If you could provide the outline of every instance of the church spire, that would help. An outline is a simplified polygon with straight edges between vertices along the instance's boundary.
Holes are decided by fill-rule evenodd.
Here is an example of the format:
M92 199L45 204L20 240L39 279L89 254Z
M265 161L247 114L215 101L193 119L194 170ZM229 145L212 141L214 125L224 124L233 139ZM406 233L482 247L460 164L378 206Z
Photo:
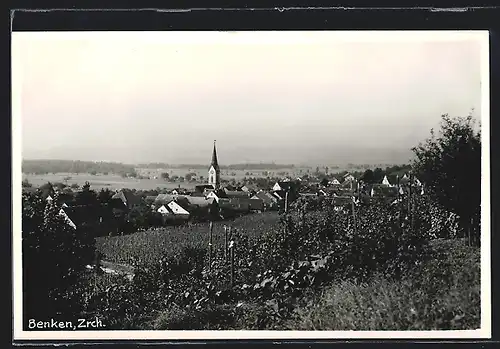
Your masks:
M211 164L208 175L208 184L214 186L212 187L216 190L220 188L220 169L218 163L216 149L215 141L214 139L214 144L212 158Z
M217 170L218 166L218 163L216 149L216 141L214 140L213 152L212 157L211 166L214 166Z

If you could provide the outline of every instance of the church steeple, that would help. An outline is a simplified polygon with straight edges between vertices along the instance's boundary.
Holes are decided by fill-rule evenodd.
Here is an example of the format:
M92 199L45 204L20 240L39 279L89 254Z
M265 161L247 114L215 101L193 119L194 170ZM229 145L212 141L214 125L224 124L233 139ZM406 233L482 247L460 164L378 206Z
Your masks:
M216 141L214 140L213 152L212 157L211 166L214 166L214 168L218 169L218 163L216 149Z
M214 141L212 159L208 174L208 184L213 186L215 190L216 189L219 189L220 185L220 169L218 163L217 155L216 150L215 139Z

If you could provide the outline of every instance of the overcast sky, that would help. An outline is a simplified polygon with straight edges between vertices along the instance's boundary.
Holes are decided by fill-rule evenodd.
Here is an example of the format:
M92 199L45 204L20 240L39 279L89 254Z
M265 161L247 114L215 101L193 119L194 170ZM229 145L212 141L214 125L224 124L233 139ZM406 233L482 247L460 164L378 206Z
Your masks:
M441 113L466 116L473 107L480 116L481 104L481 44L472 36L459 36L400 34L390 40L372 37L330 35L324 32L308 33L151 33L13 33L13 80L20 85L20 112L22 127L23 159L41 158L114 161L131 163L144 162L205 163L210 162L213 139L217 140L219 163L257 162L300 163L393 162L409 156L409 149L427 136L431 127L438 125Z

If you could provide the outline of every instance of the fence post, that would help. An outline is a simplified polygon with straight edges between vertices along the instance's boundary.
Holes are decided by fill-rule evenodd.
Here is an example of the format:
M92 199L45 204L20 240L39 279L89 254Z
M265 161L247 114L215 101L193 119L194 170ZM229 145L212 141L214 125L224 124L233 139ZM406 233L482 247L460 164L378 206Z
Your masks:
M289 196L289 192L287 191L285 195L285 215L288 211L288 204Z
M225 224L224 226L224 261L227 262L228 242L228 228Z
M231 262L230 265L231 265L230 272L230 279L231 287L234 287L234 240L231 240L230 247Z
M209 267L210 273L212 270L212 261L213 255L212 257L213 250L212 252L213 234L213 223L214 222L210 221L209 226Z

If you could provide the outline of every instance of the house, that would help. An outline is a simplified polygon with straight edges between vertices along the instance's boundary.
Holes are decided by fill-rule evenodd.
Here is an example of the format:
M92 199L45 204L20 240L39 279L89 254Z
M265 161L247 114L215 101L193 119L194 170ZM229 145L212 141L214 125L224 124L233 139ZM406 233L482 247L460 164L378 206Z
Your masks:
M344 188L346 188L355 189L357 184L356 181L356 179L352 175L348 173L349 174L344 175L344 179L342 183L341 183L339 187Z
M419 187L422 187L422 184L420 180L416 177L415 178L415 185Z
M410 193L410 189L412 194L417 194L424 195L425 193L424 187L422 185L420 186L415 185L410 188L411 187L409 185L405 186L401 185L399 188L399 194L404 195L409 195Z
M179 200L183 201L182 200L186 201L189 205L193 206L204 207L208 207L214 203L215 201L214 199L202 197L190 196L183 196L178 198L178 202Z
M248 185L243 185L245 186L241 187L241 191L249 193L254 193L258 190L254 187L256 186Z
M236 197L234 198L229 198L225 200L219 201L223 207L231 207L235 210L240 212L259 211L264 211L264 202L260 198L242 197Z
M270 193L264 191L260 191L255 194L255 195L250 198L253 199L259 199L262 201L263 209L266 210L274 210L278 209L279 204L278 200L279 200L277 197Z
M161 214L164 223L179 223L186 222L191 216L189 211L182 204L174 200L165 205L163 205L156 211Z
M206 196L207 199L213 199L218 203L222 200L226 199L227 200L229 199L224 190L216 190L218 191L213 190L209 192L208 193Z
M129 190L123 189L114 194L111 199L114 203L118 203L121 202L121 204L124 208L129 209L141 203L142 198L131 191Z
M391 186L391 184L388 179L387 176L388 175L385 175L382 181L382 185L389 186Z
M334 178L331 179L328 184L331 185L338 185L342 184L338 181L338 179L334 177Z
M63 217L68 224L75 229L84 225L94 227L98 225L102 221L102 217L99 215L99 211L98 207L92 206L68 206L62 207L59 211L59 215Z
M205 189L209 189L213 190L215 189L213 185L209 184L206 184L202 185L196 185L195 187L195 191L200 193L204 193Z
M234 199L230 199L222 201L219 202L219 208L221 213L223 217L232 215L236 213L246 213L250 212L250 205L248 201L243 200L236 198Z
M213 188L205 188L202 194L202 196L206 196L210 193L216 190Z
M198 197L205 197L207 196L203 193L197 192L199 191L193 191L195 192L191 192L187 195L191 196Z
M343 180L344 184L346 182L350 182L355 180L355 178L352 174L348 173L347 173L343 176Z
M409 175L408 177L406 173L399 181L399 185L402 186L409 186L410 184L410 180ZM421 182L416 176L412 176L412 182L413 186L418 187L422 187L422 183Z
M157 195L153 203L156 206L154 207L158 207L164 204L166 205L167 204L171 201L180 196L169 194L160 194L158 195Z
M227 198L231 199L236 198L242 198L242 199L251 197L251 193L243 191L232 191L225 189L224 188L224 192Z
M171 213L169 209L168 209L166 205L161 205L157 210L157 212L163 215L165 215Z
M149 205L153 205L157 197L158 196L146 196L144 199L145 202Z
M298 189L298 185L291 181L277 181L272 188L273 191L278 192L283 191L285 192L294 191Z
M180 205L190 212L192 218L196 220L200 220L215 219L218 215L219 209L218 211L219 204L215 200L210 198L189 196L185 196L176 200Z
M171 192L172 195L186 195L188 193L186 189L182 188L175 188L177 189L173 189Z
M174 200L174 201L169 202L167 205L168 209L171 213L175 215L184 216L187 218L189 217L190 213L186 208L181 205L182 201L178 202Z
M61 208L59 212L59 215L63 217L68 224L75 229L77 228L77 226L75 222L73 222L73 221L66 212L64 208Z

